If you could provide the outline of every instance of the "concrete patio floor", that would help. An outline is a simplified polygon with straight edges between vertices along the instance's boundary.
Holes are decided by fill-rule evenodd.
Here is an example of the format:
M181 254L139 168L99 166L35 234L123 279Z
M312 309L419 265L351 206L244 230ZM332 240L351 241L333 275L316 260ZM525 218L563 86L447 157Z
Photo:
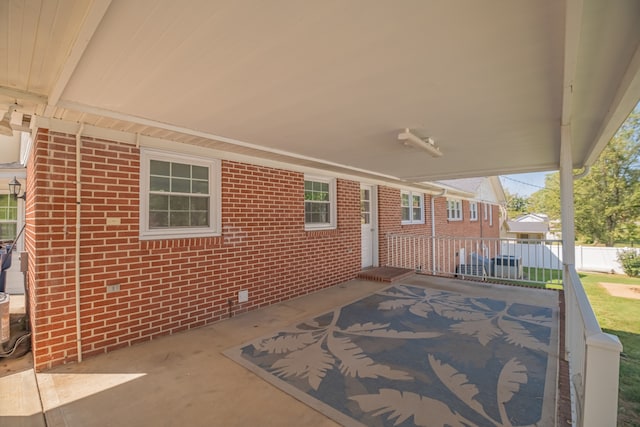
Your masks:
M251 426L336 426L335 422L268 383L222 354L224 350L349 302L389 285L385 283L357 279L309 295L244 314L218 323L129 347L43 372L35 373L28 355L16 360L0 360L0 427L56 426L84 427L101 426ZM446 286L448 279L421 276L436 287ZM505 288L505 292L537 292L531 289ZM472 290L474 285L471 281L465 283Z

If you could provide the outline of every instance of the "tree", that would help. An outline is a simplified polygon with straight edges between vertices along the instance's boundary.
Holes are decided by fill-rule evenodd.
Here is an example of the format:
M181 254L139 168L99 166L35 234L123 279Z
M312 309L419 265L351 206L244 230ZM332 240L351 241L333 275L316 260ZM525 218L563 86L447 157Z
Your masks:
M560 205L560 188L559 173L557 172L545 175L545 186L544 188L533 193L529 198L529 205L532 212L547 214L550 220L560 219L561 210Z
M640 110L637 108L612 139L592 167L590 173L584 178L576 182L574 191L575 199L576 233L582 236L590 237L595 241L611 247L618 240L627 240L637 238L636 234L637 230L636 223L640 218Z
M508 218L515 218L524 214L528 213L528 198L521 196L517 194L511 194L509 191L505 190L506 206L507 210Z
M639 239L640 211L640 104L615 135L592 166L589 174L582 178L574 181L574 201L576 234L581 240L613 246L616 241L630 241ZM528 200L531 211L546 213L550 219L560 219L560 191L559 172L546 175L545 188L532 194Z

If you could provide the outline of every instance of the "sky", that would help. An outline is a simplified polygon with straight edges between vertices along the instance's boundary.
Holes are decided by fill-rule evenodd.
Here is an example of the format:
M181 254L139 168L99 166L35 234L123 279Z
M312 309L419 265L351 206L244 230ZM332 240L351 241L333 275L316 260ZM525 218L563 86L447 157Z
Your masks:
M552 172L537 172L535 173L531 173L507 175L500 176L500 180L505 190L512 194L516 194L528 197L533 193L544 187L546 175Z

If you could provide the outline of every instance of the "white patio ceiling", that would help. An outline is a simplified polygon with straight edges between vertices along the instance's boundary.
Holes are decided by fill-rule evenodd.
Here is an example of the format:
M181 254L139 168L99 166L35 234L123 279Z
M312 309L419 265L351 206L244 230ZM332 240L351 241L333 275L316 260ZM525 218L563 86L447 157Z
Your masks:
M165 138L181 142L305 164L323 165L346 172L350 169L412 181L421 181L559 169L561 123L572 127L574 164L577 168L592 162L640 98L640 3L636 0L411 1L331 0L322 1L162 0L0 0L0 109L17 100L22 112ZM437 142L445 156L437 158L399 143L396 135L406 127Z

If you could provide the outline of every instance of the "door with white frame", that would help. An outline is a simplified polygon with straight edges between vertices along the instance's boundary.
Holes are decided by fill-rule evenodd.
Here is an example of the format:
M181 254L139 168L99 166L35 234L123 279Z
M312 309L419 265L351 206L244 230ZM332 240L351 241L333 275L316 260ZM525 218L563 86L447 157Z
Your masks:
M375 187L371 185L361 184L361 238L362 268L371 267L377 265L377 240L376 236L377 228L377 204L376 200Z

